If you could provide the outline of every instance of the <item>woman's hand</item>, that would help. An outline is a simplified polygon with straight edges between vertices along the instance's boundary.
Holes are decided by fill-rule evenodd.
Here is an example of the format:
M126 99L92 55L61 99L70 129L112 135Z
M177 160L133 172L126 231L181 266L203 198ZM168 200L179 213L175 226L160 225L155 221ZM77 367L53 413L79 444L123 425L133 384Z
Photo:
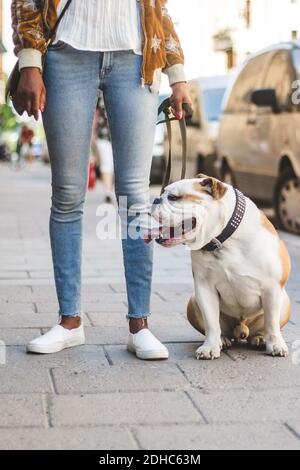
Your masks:
M176 119L181 120L184 116L185 111L183 109L183 103L187 103L191 106L192 106L192 102L190 97L189 94L187 84L186 82L179 82L172 85L172 87L173 93L171 97L171 101L172 111L176 118Z
M14 106L17 112L21 115L25 110L29 116L33 116L37 121L39 118L39 111L43 112L45 107L46 97L46 92L43 80L42 75L39 69L34 67L29 67L21 70L20 79L17 92L14 101Z

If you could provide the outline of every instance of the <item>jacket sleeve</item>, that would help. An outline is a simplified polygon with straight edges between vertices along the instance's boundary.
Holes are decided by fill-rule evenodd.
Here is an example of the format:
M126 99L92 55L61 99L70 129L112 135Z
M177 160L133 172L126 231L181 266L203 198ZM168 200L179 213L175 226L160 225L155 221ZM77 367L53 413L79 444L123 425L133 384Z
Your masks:
M13 35L13 40L15 47L14 51L19 59L19 68L21 69L25 67L35 67L42 68L41 61L43 51L44 53L46 40L45 40L43 24L41 4L40 0L12 0L11 7Z
M170 85L178 82L182 82L186 81L186 78L184 68L184 54L181 45L180 41L176 32L175 27L167 9L166 5L169 0L161 0L162 8L162 21L165 38L165 48L166 52L167 64L163 71L168 76Z

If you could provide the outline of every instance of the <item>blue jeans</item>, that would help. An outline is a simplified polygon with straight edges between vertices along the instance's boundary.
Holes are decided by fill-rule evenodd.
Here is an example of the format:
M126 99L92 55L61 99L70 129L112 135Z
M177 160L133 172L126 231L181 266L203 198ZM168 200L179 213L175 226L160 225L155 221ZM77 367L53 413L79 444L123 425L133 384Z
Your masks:
M129 207L134 204L142 207L141 212L149 209L149 176L150 172L158 104L158 95L151 92L148 86L142 87L140 78L142 61L142 56L134 54L133 51L95 52L79 51L62 42L50 48L46 58L44 76L47 94L47 101L43 119L49 150L52 172L52 204L50 222L50 233L55 279L59 305L59 314L67 316L78 316L81 312L81 269L82 247L82 221L88 174L88 169L93 118L96 106L99 87L103 92L110 127L114 157L116 197L126 196ZM124 238L122 242L128 301L128 316L134 318L146 317L150 315L150 301L153 257L152 248L141 239Z

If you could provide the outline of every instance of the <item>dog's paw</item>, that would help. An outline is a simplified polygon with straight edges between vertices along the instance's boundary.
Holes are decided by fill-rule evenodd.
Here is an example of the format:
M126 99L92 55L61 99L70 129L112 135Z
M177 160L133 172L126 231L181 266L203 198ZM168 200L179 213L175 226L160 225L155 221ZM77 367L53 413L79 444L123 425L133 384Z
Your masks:
M225 336L223 336L221 337L222 345L222 349L223 351L226 350L230 349L232 347L232 343L230 339Z
M266 341L264 337L265 336L261 336L257 335L259 336L254 336L249 338L248 341L248 342L253 348L260 349L265 349L266 347Z
M274 357L278 356L281 357L286 357L289 355L289 351L287 346L283 338L281 337L273 337L270 339L266 338L266 350L268 355L270 355Z
M221 354L221 344L217 343L216 345L213 345L207 342L206 342L196 350L196 359L199 360L213 360L219 358Z

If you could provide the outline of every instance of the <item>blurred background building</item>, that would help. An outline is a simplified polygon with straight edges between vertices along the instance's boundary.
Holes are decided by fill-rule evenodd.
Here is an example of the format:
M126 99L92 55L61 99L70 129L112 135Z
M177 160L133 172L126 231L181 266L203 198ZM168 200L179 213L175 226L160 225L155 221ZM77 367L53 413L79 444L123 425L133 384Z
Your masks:
M223 74L236 65L240 64L249 53L255 52L264 47L277 42L300 38L300 0L168 0L169 10L175 22L184 48L186 59L186 71L189 78L219 74ZM10 70L15 60L13 53L13 47L11 39L10 0L0 1L0 13L3 2L4 16L3 34L5 47L8 51L4 58L4 67L6 71Z
M187 71L189 78L204 75L223 74L236 65L240 64L249 54L277 42L300 38L300 0L185 0L169 0L171 14L176 22L178 31L183 43L183 47L186 55Z

